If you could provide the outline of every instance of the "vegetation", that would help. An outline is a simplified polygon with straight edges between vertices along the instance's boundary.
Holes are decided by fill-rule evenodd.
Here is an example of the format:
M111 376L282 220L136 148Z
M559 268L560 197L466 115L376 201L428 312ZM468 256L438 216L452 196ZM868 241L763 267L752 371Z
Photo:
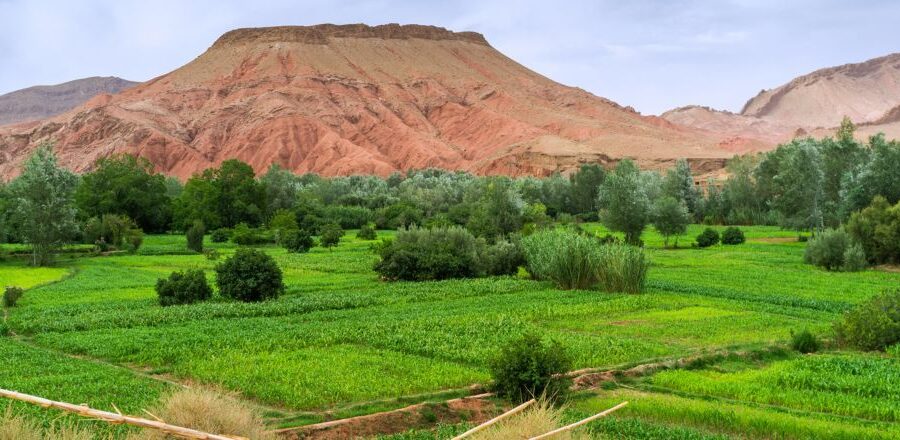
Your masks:
M377 240L377 232L372 224L364 224L359 230L357 234L357 238L368 240Z
M653 209L653 226L664 236L665 242L667 248L670 236L675 236L675 246L677 249L677 244L678 236L684 234L690 221L688 209L685 203L669 196L657 200Z
M791 348L796 351L803 354L813 353L819 351L821 345L817 337L807 329L805 329L797 333L792 332L791 339Z
M866 267L866 258L859 244L854 243L846 232L842 229L825 231L808 241L804 257L805 262L833 271L841 270L850 271L857 271Z
M842 320L835 324L835 330L838 341L843 344L863 350L883 350L892 345L900 342L900 288L886 291L859 305L845 314Z
M158 408L153 408L150 412L170 424L210 433L257 440L270 440L276 438L266 427L262 418L253 407L233 396L206 389L193 387L174 391L162 398ZM132 437L128 440L162 440L170 438L159 431L145 430L140 434Z
M561 344L555 341L544 342L539 335L527 334L523 337L511 341L501 349L500 353L491 364L491 372L493 380L492 388L499 395L520 403L536 397L553 401L564 401L568 395L568 390L571 380L562 374L571 370L571 361Z
M415 227L399 231L394 239L384 240L377 248L377 252L381 258L373 268L386 280L435 280L476 277L480 274L478 244L474 236L462 227L422 229Z
M143 231L128 217L112 214L105 214L100 217L94 217L86 222L82 231L83 243L92 244L100 251L115 249L125 250L133 253L139 249L143 241Z
M156 292L159 298L159 302L161 306L165 306L189 304L206 300L212 297L212 290L208 284L203 270L189 270L184 272L178 271L174 272L167 278L162 278L157 281L156 286Z
M198 253L203 253L203 242L206 228L204 224L201 220L195 220L190 227L186 230L187 248Z
M282 246L290 252L297 253L305 253L315 246L315 242L312 236L304 230L289 230L282 236L281 240Z
M256 302L276 298L284 292L283 278L282 271L272 257L261 251L249 248L241 248L236 251L234 255L215 267L216 281L220 294L225 297L247 302Z
M847 224L847 230L856 242L860 243L864 252L873 263L900 263L900 201L892 207L883 196L876 196L871 205L859 212L854 213L850 218Z
M706 228L701 234L697 236L696 241L697 245L702 248L713 246L719 243L720 239L720 235L715 229L711 228Z
M721 236L721 243L725 245L734 245L743 244L746 240L743 231L737 227L731 226L724 230Z
M2 297L2 306L6 308L15 307L17 302L24 294L24 289L18 287L12 286L8 286L4 288L4 293Z
M625 236L625 240L628 244L637 245L641 243L640 237L650 218L651 199L649 195L650 185L643 179L636 165L631 160L623 160L617 166L613 172L608 175L600 189L600 220L611 230L623 232Z
M338 223L329 223L321 228L320 237L319 241L321 246L327 248L332 248L338 245L345 232Z

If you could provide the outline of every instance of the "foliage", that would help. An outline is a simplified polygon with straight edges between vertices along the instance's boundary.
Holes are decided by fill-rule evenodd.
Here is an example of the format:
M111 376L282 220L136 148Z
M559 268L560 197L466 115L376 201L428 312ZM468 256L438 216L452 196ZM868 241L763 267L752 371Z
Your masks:
M483 237L493 240L519 230L522 225L522 215L525 204L512 182L509 178L491 177L472 188L475 192L472 211L465 226L477 237Z
M345 229L353 229L362 227L372 221L373 215L372 211L364 207L350 206L344 206L338 205L336 206L329 206L323 210L324 221L330 223L334 223Z
M675 164L675 167L668 170L663 183L663 194L683 203L689 213L696 214L699 210L699 203L700 195L695 185L690 166L685 159L678 159Z
M491 276L502 275L513 275L517 273L520 266L525 264L524 254L518 241L500 240L490 246L480 242L478 244L478 259L479 269L481 273Z
M335 223L330 223L325 225L321 228L319 241L321 246L327 248L331 248L338 245L345 232L341 227L341 226Z
M57 251L74 237L77 231L76 216L77 212L74 202L74 195L78 181L77 176L58 166L56 157L49 145L39 146L25 163L22 174L10 184L14 221L18 228L17 232L23 242L31 245L32 265L45 266L52 262L53 253Z
M817 337L807 329L805 329L799 332L791 334L791 340L790 347L794 350L804 354L817 352L819 350L821 345Z
M256 302L276 298L284 292L283 276L281 270L273 258L264 252L250 248L239 248L234 255L216 266L216 283L222 296L246 302Z
M111 247L132 252L136 252L141 246L143 239L143 233L138 227L133 220L125 216L113 214L105 214L99 218L95 217L87 221L82 232L83 242L87 244L93 244L103 251Z
M165 231L169 225L171 214L171 201L168 196L164 176L154 172L153 165L149 160L126 154L107 157L98 160L93 171L84 174L75 194L76 202L83 215L90 217L101 217L107 214L116 214L130 218L143 230L156 233Z
M261 224L266 208L266 191L262 184L255 179L254 171L248 164L235 160L226 160L219 168L207 170L190 178L185 185L182 193L176 201L174 207L173 221L176 227L185 228L195 219L201 219L208 228L232 227L243 222L253 226Z
M849 346L868 351L883 350L896 343L900 342L900 288L886 291L875 296L846 313L841 321L835 324L835 330L838 342Z
M737 227L732 226L726 228L721 235L721 243L725 245L734 245L743 244L746 240L745 236L742 230Z
M161 278L157 281L155 289L158 296L160 305L165 306L189 304L206 300L212 297L212 290L208 284L203 270L189 270L187 271L178 271L171 273L168 278Z
M511 341L501 349L500 354L491 362L491 372L493 380L492 388L501 397L520 403L535 397L540 397L553 401L563 401L567 398L570 379L562 374L571 370L571 360L562 345L556 341L544 342L541 337L535 334L527 334L522 337Z
M3 307L15 307L17 302L24 294L24 289L19 287L11 286L6 286L2 298L2 303Z
M654 227L664 236L666 248L667 247L670 236L675 236L675 244L676 248L678 236L685 233L690 220L687 206L684 201L680 201L670 195L657 200L654 204L652 215Z
M876 196L871 205L851 216L846 226L847 231L853 239L861 245L869 260L875 263L900 263L900 202L891 207L884 197Z
M478 242L470 232L458 226L424 229L413 226L408 229L400 229L394 239L385 239L376 248L376 252L382 258L373 267L386 280L408 280L417 281L475 277L479 275Z
M275 242L281 244L284 236L291 231L295 231L300 229L294 213L286 210L278 210L269 222L269 229L274 235Z
M187 248L195 252L200 253L203 251L203 242L206 228L202 220L195 220L189 228L187 229L185 234L187 242Z
M570 176L571 186L571 202L574 213L583 214L596 214L599 208L598 201L599 190L605 179L606 175L604 168L597 164L582 164L577 171Z
M228 228L219 228L212 231L210 235L210 240L214 243L224 243L230 240L232 231Z
M284 235L281 241L282 246L290 252L295 253L307 253L315 244L313 237L306 230L291 230Z
M357 238L365 240L377 240L377 233L373 225L367 224L362 226L359 230L357 234Z
M639 245L642 232L650 220L651 202L646 185L636 165L631 160L622 160L617 166L614 171L607 176L601 188L599 198L599 204L601 208L600 219L611 230L624 232L627 244Z
M853 169L843 175L841 181L840 198L840 211L842 218L846 218L852 213L862 209L871 204L876 196L883 196L890 205L900 202L900 186L896 177L900 174L900 143L895 140L888 142L882 134L870 138L868 146L864 151L865 158ZM857 162L850 157L837 156L835 161L845 160L852 163Z
M720 239L719 233L715 229L711 228L706 228L701 234L697 236L696 241L697 245L702 248L713 246L719 243Z
M804 257L805 262L833 271L844 270L858 270L865 267L865 257L860 246L854 243L845 230L841 229L828 230L814 237L808 241ZM859 260L862 255L862 261Z
M609 244L601 246L596 271L598 284L603 291L610 292L639 293L644 289L650 264L643 249L638 247L620 244Z

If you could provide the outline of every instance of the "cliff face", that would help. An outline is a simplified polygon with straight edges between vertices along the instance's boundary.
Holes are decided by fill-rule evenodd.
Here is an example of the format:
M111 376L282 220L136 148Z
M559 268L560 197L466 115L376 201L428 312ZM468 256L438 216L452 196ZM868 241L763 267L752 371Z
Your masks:
M645 117L608 100L554 82L518 64L491 47L480 34L423 26L321 25L237 30L224 34L205 53L179 69L115 95L99 96L68 113L37 123L0 128L0 175L15 175L23 159L40 142L53 141L64 165L79 171L88 170L98 158L121 151L149 158L160 171L183 178L233 157L247 162L261 173L273 162L296 172L315 172L327 175L370 173L385 175L394 171L428 167L466 170L478 173L541 174L574 167L585 161L610 161L629 156L649 167L684 157L700 161L729 157L732 153L696 130L678 127L658 117Z
M113 77L93 77L68 82L51 86L37 86L8 93L0 96L0 125L12 124L43 119L63 113L72 109L99 94L110 93L115 93L139 83Z

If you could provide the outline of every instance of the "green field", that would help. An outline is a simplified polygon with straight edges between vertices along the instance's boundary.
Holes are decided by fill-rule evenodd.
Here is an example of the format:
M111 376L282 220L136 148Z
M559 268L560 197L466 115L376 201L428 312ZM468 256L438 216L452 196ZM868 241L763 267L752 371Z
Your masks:
M646 293L635 295L556 290L552 285L518 277L428 282L381 282L373 271L372 241L357 240L351 231L335 249L314 248L309 254L289 254L277 247L263 247L284 270L286 294L270 303L244 304L217 298L201 304L163 308L157 304L154 283L174 270L201 268L212 282L214 262L185 250L184 236L148 236L137 255L63 257L55 268L30 268L15 256L0 263L0 284L29 288L17 307L10 309L0 330L9 336L0 339L0 387L47 397L135 413L149 406L173 382L198 382L223 386L266 409L274 427L313 422L329 417L378 411L428 398L429 393L464 394L463 387L489 381L488 362L506 341L530 330L558 340L569 350L576 368L621 367L725 349L747 351L786 343L792 330L809 329L824 335L842 312L886 288L900 285L900 273L874 270L852 273L826 272L802 263L804 244L796 241L797 233L770 227L747 227L748 242L734 247L662 249L662 238L650 231L644 237L652 263ZM900 359L884 355L828 351L808 356L781 354L752 359L734 356L698 368L666 371L574 397L569 410L572 417L595 412L625 399L633 403L615 417L591 426L597 438L900 438ZM59 414L30 408L27 413L51 423ZM233 244L217 245L223 259L235 250ZM703 229L695 224L681 242L687 243ZM432 431L406 435L432 439ZM599 225L587 225L587 229L605 233Z

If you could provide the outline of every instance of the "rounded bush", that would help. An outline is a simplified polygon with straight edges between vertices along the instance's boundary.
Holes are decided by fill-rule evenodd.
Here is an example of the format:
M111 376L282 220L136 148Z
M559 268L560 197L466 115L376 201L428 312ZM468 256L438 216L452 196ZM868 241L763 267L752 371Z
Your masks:
M374 270L380 274L383 279L417 281L475 277L479 275L478 242L470 232L458 226L445 228L423 229L415 227L399 230L394 240L385 240L375 248L381 259L374 265Z
M2 297L2 303L3 307L14 307L19 299L24 295L24 289L17 287L11 286L7 286Z
M315 244L315 243L311 235L305 230L292 230L284 233L282 240L282 246L290 252L295 253L307 253Z
M745 236L742 230L736 227L731 226L725 229L721 236L721 243L725 245L736 245L744 243L746 241Z
M246 302L257 302L278 297L284 290L282 271L272 257L260 250L249 248L240 248L234 255L216 266L216 283L222 296Z
M900 342L900 288L884 292L857 306L845 314L842 320L835 325L835 332L839 343L867 351L884 350L889 346Z
M853 242L848 233L841 229L824 231L809 241L805 250L804 259L806 263L815 265L831 271L856 271L864 269L868 264L862 246Z
M516 402L523 402L535 397L544 397L549 400L561 401L566 398L571 380L562 374L571 370L571 360L561 344L555 341L545 343L540 336L529 334L521 338L513 341L501 349L500 355L491 362L490 368L493 379L492 389L500 396Z
M249 227L246 223L241 223L236 225L231 234L231 239L233 243L244 246L249 246L274 242L271 238L266 236L258 229Z
M719 243L720 239L719 233L714 229L710 228L706 228L701 234L697 236L696 240L697 244L700 248L704 248L708 247L713 246Z
M203 242L205 231L205 227L202 221L197 220L186 230L187 248L193 251L200 253L203 251Z
M209 299L212 295L212 290L208 284L205 276L203 270L189 270L185 272L174 272L167 278L158 279L156 286L156 291L159 299L160 305L165 306L188 304Z
M367 224L361 227L357 234L357 238L365 240L377 240L377 233L373 225Z
M330 248L338 245L345 232L341 227L341 226L335 223L332 223L325 225L321 228L320 237L320 245L323 247Z
M210 234L210 238L212 242L217 243L223 243L229 241L231 237L231 230L227 228L220 228L215 230Z
M480 265L485 275L512 275L517 273L520 266L525 264L524 254L520 246L517 242L501 240L492 245L485 245L479 252L479 257Z
M811 333L807 328L802 331L797 333L792 332L791 347L794 350L804 354L816 352L820 349L821 344L814 334Z

